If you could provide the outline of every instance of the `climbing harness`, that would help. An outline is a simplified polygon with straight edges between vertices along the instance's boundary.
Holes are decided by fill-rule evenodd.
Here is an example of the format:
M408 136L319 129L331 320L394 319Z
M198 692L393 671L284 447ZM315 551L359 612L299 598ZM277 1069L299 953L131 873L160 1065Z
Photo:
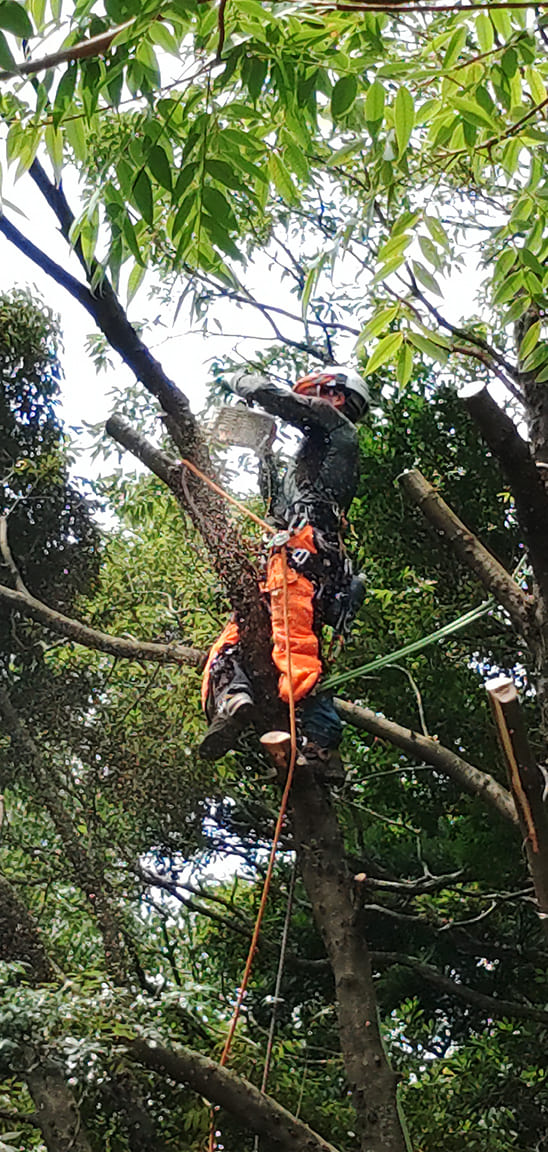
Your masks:
M242 979L220 1062L221 1068L226 1065L248 984L268 897L278 845L286 813L297 757L297 737L295 703L291 663L288 579L288 566L286 549L290 534L279 543L280 551L282 583L282 597L287 659L287 681L290 730L290 756L285 785L272 842L261 898ZM258 517L188 460L183 458L181 463L219 495L235 506L246 516L250 518L270 535L276 536L276 530ZM212 1109L208 1148L209 1152L215 1152L216 1140L214 1116L216 1112Z

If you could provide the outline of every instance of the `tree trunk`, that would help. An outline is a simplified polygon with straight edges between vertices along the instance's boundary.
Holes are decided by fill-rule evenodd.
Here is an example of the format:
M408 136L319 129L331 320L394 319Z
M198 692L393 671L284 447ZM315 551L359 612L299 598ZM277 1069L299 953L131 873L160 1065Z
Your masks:
M328 792L315 778L310 769L304 766L297 769L291 796L291 804L296 847L305 884L317 924L325 944L334 976L342 1055L356 1113L361 1152L406 1152L409 1146L400 1115L397 1099L397 1079L388 1062L380 1032L378 1013L370 960L352 879L346 866L343 842Z
M73 1096L66 1082L66 1075L63 1066L52 1058L34 1060L31 1052L28 1068L24 1076L36 1110L38 1121L48 1152L94 1152L81 1123L80 1116Z

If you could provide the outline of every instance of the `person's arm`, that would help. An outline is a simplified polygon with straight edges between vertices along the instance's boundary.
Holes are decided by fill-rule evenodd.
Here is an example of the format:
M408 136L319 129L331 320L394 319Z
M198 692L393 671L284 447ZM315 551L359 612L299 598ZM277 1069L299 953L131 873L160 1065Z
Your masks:
M266 377L256 374L248 374L242 372L234 376L229 382L231 389L245 399L258 404L268 412L303 431L313 427L322 428L329 431L346 421L346 418L329 404L317 398L301 396L270 381Z

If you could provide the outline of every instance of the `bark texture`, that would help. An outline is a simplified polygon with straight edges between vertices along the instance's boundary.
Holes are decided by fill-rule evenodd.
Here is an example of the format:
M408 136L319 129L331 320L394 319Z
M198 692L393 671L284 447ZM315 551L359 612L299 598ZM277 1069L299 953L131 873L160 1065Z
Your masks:
M33 1053L29 1053L29 1065L25 1075L26 1082L36 1110L36 1115L48 1152L93 1152L91 1143L82 1125L80 1115L74 1098L67 1086L65 1069L61 1063L51 1058L35 1058Z
M138 1063L178 1083L187 1084L206 1098L227 1109L252 1131L265 1137L272 1148L289 1152L336 1152L335 1148L285 1109L246 1080L199 1053L186 1049L170 1050L158 1045L153 1046L139 1039L128 1043L128 1053Z
M397 1079L387 1060L380 1031L370 958L353 881L345 862L344 846L328 792L316 779L308 767L302 766L297 771L290 799L296 848L304 881L318 927L323 939L334 976L341 1046L348 1081L358 1120L361 1152L406 1152L407 1144L400 1120L397 1099Z

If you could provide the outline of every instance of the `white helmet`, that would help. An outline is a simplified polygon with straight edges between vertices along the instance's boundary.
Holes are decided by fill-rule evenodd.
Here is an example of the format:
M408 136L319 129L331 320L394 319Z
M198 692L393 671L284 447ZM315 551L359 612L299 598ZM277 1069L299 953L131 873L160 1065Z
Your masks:
M370 401L370 393L366 381L353 369L346 366L330 365L322 369L318 369L297 380L293 390L298 393L307 391L311 385L336 386L342 386L345 391L357 394L363 402L365 407L369 407Z

